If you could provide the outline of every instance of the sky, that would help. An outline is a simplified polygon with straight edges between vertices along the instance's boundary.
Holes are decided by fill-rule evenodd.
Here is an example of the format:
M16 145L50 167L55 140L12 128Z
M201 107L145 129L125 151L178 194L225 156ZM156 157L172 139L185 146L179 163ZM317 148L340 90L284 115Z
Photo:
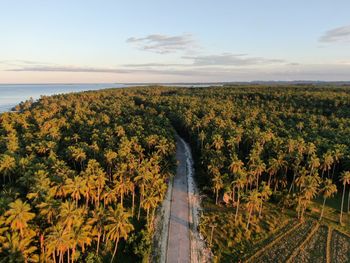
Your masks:
M30 0L0 0L0 83L92 83L173 82L208 82L270 80L305 80L350 81L350 0L154 0L102 1L92 0Z

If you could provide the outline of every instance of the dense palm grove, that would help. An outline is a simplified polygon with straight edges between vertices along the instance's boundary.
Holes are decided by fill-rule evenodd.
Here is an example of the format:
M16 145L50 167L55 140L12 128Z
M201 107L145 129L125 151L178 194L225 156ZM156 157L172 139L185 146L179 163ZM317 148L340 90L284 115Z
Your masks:
M0 170L2 186L0 198L0 257L8 263L22 258L26 262L47 261L57 262L76 261L103 261L132 256L134 261L149 258L156 209L164 197L168 181L174 168L174 128L190 142L195 159L197 180L208 204L202 217L201 231L219 261L223 246L232 256L231 260L242 256L250 242L261 237L261 222L272 217L283 228L284 208L295 212L295 218L304 221L308 209L316 197L322 198L322 207L318 216L322 220L325 204L338 192L342 194L339 221L344 224L344 212L350 210L345 204L350 181L350 91L348 87L279 86L275 87L255 86L232 86L207 88L170 88L154 87L99 91L42 98L39 102L26 102L17 107L17 112L1 114L0 147ZM219 228L225 229L225 244L221 246L213 241Z
M80 261L95 262L113 260L118 252L120 258L132 257L134 261L149 257L152 241L153 221L156 207L163 199L167 186L166 182L174 168L174 151L173 130L168 121L154 110L137 104L134 99L123 92L101 91L42 98L38 103L26 102L17 107L18 112L5 113L1 115L0 146L0 168L2 188L0 198L0 262L69 262Z
M224 245L219 242L213 248L218 260L223 252L222 247L226 248L226 253L235 255L229 261L242 257L252 245L249 241L262 238L260 234L266 222L270 225L266 229L271 230L271 219L276 228L282 223L283 216L281 212L285 209L294 209L296 218L302 221L314 198L321 197L324 201L318 218L322 219L327 199L333 197L337 191L342 192L339 220L343 226L343 210L349 211L349 199L345 208L345 191L350 184L350 105L350 89L346 87L298 86L260 87L235 86L235 87L172 90L164 93L158 98L153 99L153 104L160 110L166 112L180 133L190 141L196 158L198 180L204 193L212 197L216 205L224 204L232 208L223 213L211 206L203 213L201 230L211 246L215 230L222 235ZM277 206L269 207L268 200ZM276 215L276 207L283 209ZM159 99L163 103L157 107ZM267 205L267 212L263 212Z

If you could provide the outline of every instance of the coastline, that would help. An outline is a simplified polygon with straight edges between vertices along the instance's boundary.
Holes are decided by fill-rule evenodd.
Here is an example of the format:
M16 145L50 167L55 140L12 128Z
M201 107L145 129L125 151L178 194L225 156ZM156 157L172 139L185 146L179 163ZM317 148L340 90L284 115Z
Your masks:
M49 96L61 94L66 94L76 92L80 92L98 90L113 88L121 88L128 87L128 85L120 84L104 83L106 84L0 84L0 114L2 113L11 111L11 109L22 102L31 99L38 100L42 96Z

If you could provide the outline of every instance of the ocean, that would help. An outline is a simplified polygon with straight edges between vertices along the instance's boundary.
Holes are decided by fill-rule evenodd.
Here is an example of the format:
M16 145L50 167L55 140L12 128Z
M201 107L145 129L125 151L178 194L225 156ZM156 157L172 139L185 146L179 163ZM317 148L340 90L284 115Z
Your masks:
M0 84L0 112L7 111L21 102L33 98L34 100L39 99L41 95L51 95L65 93L84 91L91 90L97 90L107 88L119 88L128 86L123 84Z

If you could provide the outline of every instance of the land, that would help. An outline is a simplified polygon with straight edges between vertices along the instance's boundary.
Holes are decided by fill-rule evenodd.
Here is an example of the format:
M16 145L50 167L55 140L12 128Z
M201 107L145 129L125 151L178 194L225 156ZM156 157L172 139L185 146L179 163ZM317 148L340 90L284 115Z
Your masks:
M0 115L0 259L6 262L70 261L82 262L241 262L348 262L350 222L348 195L350 187L350 86L342 85L296 83L258 83L196 88L154 86L104 90L52 96L22 103L16 107L16 112L7 112ZM161 255L152 252L157 248L156 235L160 237Z

